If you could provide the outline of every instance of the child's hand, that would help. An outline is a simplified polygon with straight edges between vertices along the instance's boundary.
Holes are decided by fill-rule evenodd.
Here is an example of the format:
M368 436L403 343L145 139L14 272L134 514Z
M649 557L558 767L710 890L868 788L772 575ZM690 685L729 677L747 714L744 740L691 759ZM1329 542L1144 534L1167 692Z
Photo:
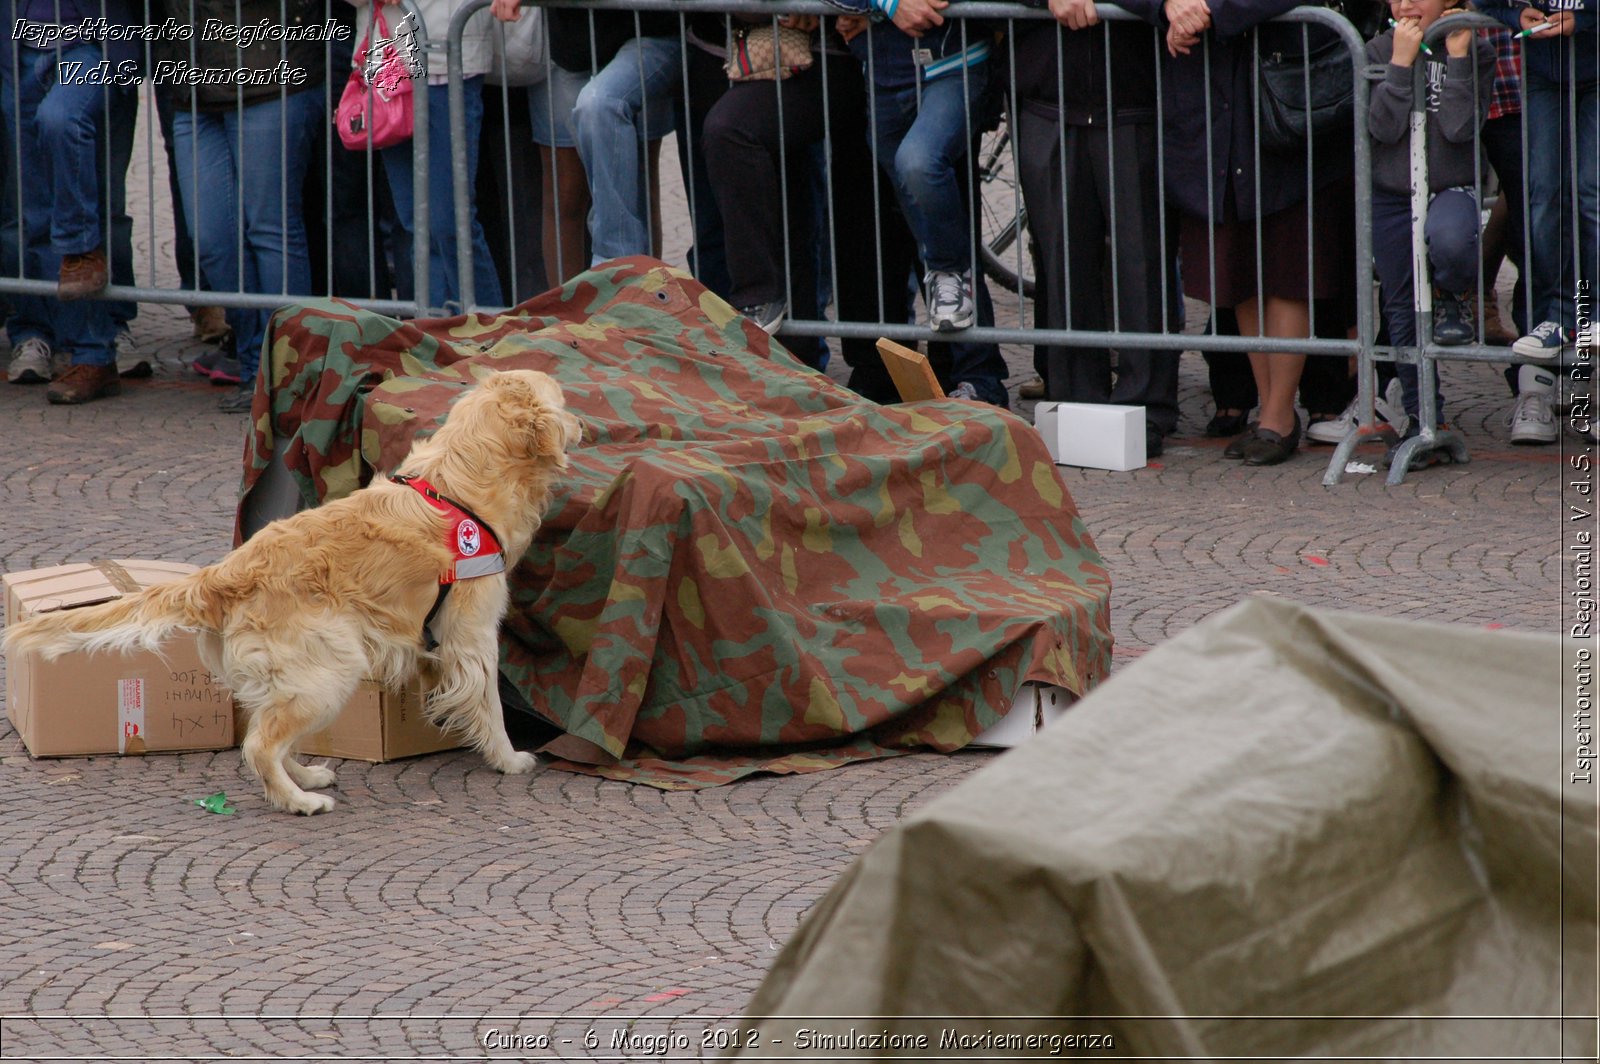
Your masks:
M1393 65L1411 68L1420 49L1423 37L1420 20L1415 18L1397 19L1393 31L1393 52L1391 61Z
M1083 29L1099 23L1100 19L1093 0L1050 0L1049 9L1058 22L1074 30Z
M1559 35L1564 36L1570 36L1574 34L1576 27L1575 13L1571 11L1559 11L1550 15L1547 21L1554 23L1556 28L1550 31L1546 31L1545 36Z
M521 8L520 0L491 0L491 10L494 18L504 22L515 22L519 20Z
M1467 28L1451 34L1446 38L1446 48L1448 56L1458 58L1466 57L1469 53L1473 34L1473 29Z
M779 25L788 28L796 29L808 33L815 29L819 23L820 19L818 15L797 14L793 15L781 16L778 20ZM496 4L503 0L491 0Z
M1546 21L1547 17L1543 12L1530 6L1524 6L1521 11L1519 16L1522 30L1526 31Z

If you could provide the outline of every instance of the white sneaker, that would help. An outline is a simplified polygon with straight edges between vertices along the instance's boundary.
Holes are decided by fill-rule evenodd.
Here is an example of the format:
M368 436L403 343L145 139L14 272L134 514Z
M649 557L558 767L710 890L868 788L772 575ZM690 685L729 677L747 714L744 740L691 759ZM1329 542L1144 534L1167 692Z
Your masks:
M1308 426L1304 434L1307 440L1325 444L1339 444L1360 425L1359 396L1353 397L1345 409L1334 418L1317 422Z
M925 278L925 297L929 311L930 325L935 331L954 331L970 327L975 322L975 305L973 299L970 272L930 271Z
M128 328L124 326L117 334L115 342L116 364L119 375L124 378L145 378L153 375L153 368L148 356L141 353Z
M957 399L976 402L981 400L974 386L969 381L962 381L955 385L946 398Z
M8 382L15 384L47 383L54 378L51 347L40 337L28 337L15 347L8 371Z
M1388 422L1397 434L1404 435L1410 426L1410 417L1405 413L1404 400L1404 387L1399 377L1391 378L1383 395L1375 399L1375 409L1377 416Z
M1508 418L1511 443L1521 445L1546 445L1556 442L1559 431L1552 406L1555 384L1554 374L1538 366L1526 365L1519 368L1518 379L1518 397Z

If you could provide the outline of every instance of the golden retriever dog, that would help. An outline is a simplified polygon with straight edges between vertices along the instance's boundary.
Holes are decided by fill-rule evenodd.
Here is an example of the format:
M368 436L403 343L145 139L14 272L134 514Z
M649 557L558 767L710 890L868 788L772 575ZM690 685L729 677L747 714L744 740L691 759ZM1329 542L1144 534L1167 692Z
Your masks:
M3 638L7 653L38 651L49 659L71 651L158 650L176 630L196 630L202 659L251 714L241 751L273 807L305 815L331 810L333 799L307 791L332 786L335 773L326 765L303 765L294 755L298 740L331 724L363 677L398 686L421 674L430 718L457 733L501 773L524 773L535 767L535 755L514 750L505 730L497 684L497 630L509 598L505 571L476 576L447 536L473 556L497 537L508 568L522 556L534 536L569 447L581 437L581 422L567 411L559 384L541 372L518 370L493 374L460 396L437 433L415 445L397 472L412 482L382 477L349 496L270 524L220 561L189 576L101 606L48 613L10 627ZM423 628L427 624L438 646L430 650ZM437 498L460 506L448 511Z

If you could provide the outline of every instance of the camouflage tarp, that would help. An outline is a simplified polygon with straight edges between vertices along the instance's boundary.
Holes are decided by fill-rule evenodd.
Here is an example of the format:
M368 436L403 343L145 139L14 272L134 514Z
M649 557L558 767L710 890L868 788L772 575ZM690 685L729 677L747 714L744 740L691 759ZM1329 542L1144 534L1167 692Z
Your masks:
M247 491L272 459L275 439L307 505L344 495L401 460L416 435L429 433L475 375L497 368L534 368L556 376L587 429L540 534L512 576L513 610L502 630L502 674L565 734L546 748L574 769L676 789L715 785L758 771L805 772L918 747L957 750L1006 712L1020 683L1038 679L1081 694L1109 673L1108 576L1038 435L1017 417L985 404L945 401L880 408L806 367L686 274L644 258L609 264L507 313L404 323L329 300L279 311L268 340L271 411L258 394L244 483Z

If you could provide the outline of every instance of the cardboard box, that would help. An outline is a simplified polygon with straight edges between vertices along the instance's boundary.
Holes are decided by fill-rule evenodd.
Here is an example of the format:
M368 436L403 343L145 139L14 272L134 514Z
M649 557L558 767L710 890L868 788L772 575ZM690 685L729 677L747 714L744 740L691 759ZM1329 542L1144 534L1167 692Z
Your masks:
M1145 413L1143 407L1103 404L1040 402L1035 408L1035 426L1056 464L1121 471L1143 468L1147 460L1145 445Z
M399 690L382 687L371 681L363 681L330 727L303 739L297 748L304 755L381 762L457 748L462 744L428 721L422 713L423 698L420 687L415 681Z
M1044 727L1060 718L1076 700L1068 690L1055 685L1029 682L1022 685L1015 696L1012 708L1004 717L974 739L971 745L1006 748L1018 746Z
M179 634L168 640L160 655L144 652L130 654L73 652L47 663L37 654L16 655L7 660L7 715L32 756L137 755L151 752L225 749L235 744L231 695L201 664L193 635ZM37 614L100 604L194 572L197 567L177 562L137 560L99 561L4 574L7 625Z

